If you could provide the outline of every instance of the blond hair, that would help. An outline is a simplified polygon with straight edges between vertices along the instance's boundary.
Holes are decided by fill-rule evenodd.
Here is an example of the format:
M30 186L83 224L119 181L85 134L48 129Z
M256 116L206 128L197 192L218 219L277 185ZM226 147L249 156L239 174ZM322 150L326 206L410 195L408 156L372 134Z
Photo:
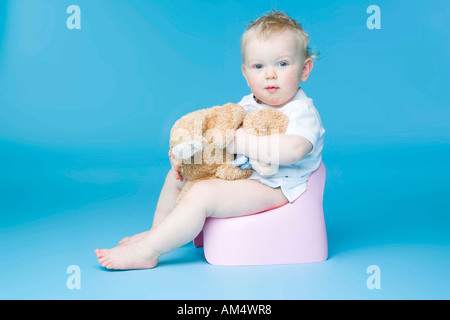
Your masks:
M242 60L245 64L245 50L247 42L253 37L262 37L266 39L275 32L280 32L289 29L293 31L298 42L299 48L303 54L305 60L308 58L315 59L319 54L314 54L309 46L309 40L310 38L301 25L295 20L289 17L286 12L272 10L271 12L267 13L256 20L249 23L247 28L241 38L240 46L241 50Z

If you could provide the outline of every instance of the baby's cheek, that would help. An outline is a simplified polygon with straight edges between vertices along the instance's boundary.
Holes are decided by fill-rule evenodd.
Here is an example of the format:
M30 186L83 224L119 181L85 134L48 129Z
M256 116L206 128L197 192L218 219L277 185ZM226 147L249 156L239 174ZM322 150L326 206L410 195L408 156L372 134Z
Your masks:
M257 79L253 78L249 78L248 81L249 87L252 89L257 89L258 87L258 85L259 81Z
M261 86L258 81L254 80L255 81L250 80L249 79L248 84L253 94L257 97L258 97L261 91Z
M290 88L288 89L293 90L297 91L298 87L300 84L300 79L298 75L296 74L290 74L292 75L287 75L285 78L285 87Z
M285 78L286 81L291 84L295 86L296 84L300 82L301 76L301 74L294 72L290 73L288 73Z

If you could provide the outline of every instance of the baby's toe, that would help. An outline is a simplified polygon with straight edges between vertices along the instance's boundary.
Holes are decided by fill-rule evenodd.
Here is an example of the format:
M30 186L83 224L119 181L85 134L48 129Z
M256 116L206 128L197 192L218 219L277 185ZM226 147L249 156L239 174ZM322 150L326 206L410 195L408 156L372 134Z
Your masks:
M108 257L104 257L104 258L99 259L99 263L104 267L106 267L112 263L112 259Z
M96 249L95 252L97 257L100 258L101 258L107 255L109 251L109 249Z
M102 257L98 259L98 262L103 265L103 264L105 261L109 261L110 259L109 257L105 256L106 257Z
M115 269L114 266L114 265L113 261L110 261L104 265L105 268L110 269Z

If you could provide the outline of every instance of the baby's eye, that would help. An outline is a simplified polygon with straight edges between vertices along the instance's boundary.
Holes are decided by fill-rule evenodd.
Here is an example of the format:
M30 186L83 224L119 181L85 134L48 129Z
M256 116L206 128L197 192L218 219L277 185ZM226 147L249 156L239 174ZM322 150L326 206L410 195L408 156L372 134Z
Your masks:
M254 68L257 69L261 69L262 67L262 65L261 64L258 64L254 65Z
M280 61L279 66L284 67L288 65L287 62L283 62L285 61L281 62Z

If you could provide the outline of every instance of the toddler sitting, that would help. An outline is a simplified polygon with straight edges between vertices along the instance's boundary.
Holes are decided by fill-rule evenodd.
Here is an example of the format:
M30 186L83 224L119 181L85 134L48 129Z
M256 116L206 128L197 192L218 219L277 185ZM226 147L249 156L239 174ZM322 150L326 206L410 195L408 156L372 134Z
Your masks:
M175 208L174 203L185 181L178 171L180 160L175 158L169 153L172 168L167 175L157 204L151 229L133 236L122 239L114 249L95 249L99 264L108 269L142 269L156 267L160 256L191 241L200 233L207 217L225 218L246 215L272 209L293 201L306 190L306 182L310 174L320 166L322 153L324 130L318 113L311 100L300 87L300 83L307 80L313 67L313 59L308 46L310 37L296 21L283 12L271 12L250 23L241 39L242 71L251 92L238 103L248 112L263 108L275 108L286 114L290 120L287 131L277 137L278 144L269 143L271 137L249 135L242 129L237 129L234 140L227 146L227 151L267 163L279 165L279 171L271 177L261 177L255 172L247 179L229 181L217 179L199 181L189 190Z

